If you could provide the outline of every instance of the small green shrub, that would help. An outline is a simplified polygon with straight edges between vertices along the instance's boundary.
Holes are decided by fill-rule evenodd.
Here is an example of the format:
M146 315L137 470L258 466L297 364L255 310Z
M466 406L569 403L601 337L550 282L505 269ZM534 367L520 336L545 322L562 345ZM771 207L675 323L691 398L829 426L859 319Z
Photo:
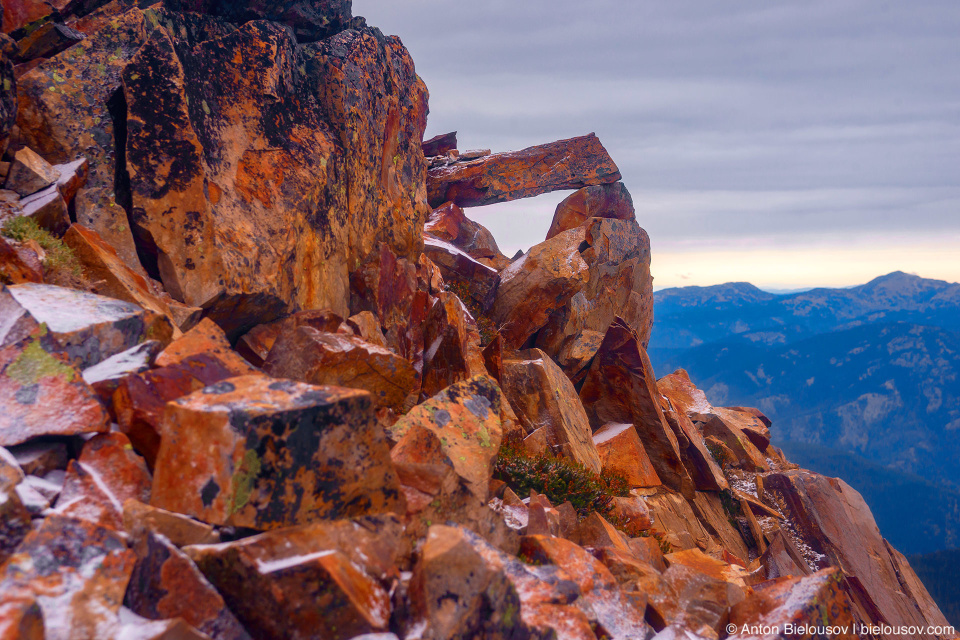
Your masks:
M555 505L570 501L580 518L585 517L594 511L605 517L609 516L612 510L614 497L626 497L630 495L630 487L624 478L610 474L596 474L577 463L566 459L528 456L518 446L506 445L501 448L494 470L494 477L504 482L521 497L528 495L531 490L544 495Z
M44 266L54 271L68 272L77 277L82 277L83 271L71 248L67 246L60 240L51 235L47 230L40 228L33 219L25 216L19 216L6 221L0 230L0 234L18 242L33 240L43 249L46 255L43 261Z

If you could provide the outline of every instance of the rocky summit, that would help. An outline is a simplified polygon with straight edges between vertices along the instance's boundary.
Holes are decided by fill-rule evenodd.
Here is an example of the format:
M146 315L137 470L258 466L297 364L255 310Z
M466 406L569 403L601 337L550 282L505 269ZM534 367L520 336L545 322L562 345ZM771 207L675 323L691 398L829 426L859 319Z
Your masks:
M656 374L646 351L654 324L650 242L615 163L594 133L506 152L458 151L455 132L424 141L429 96L404 45L353 15L350 0L9 1L3 2L0 75L0 639L562 639L957 638L904 556L883 538L864 499L845 482L800 469L769 443L778 426L757 409L714 406L682 370ZM568 190L543 241L512 260L501 253L477 206Z

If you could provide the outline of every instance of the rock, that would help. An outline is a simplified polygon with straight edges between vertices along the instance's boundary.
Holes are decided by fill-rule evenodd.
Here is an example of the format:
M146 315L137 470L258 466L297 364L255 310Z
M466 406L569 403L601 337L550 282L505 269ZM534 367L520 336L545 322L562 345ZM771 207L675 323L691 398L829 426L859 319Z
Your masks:
M376 316L371 311L363 311L348 318L338 327L337 331L343 333L356 336L367 342L383 348L387 348L386 340Z
M720 466L708 448L702 435L685 412L677 410L669 395L669 391L664 389L658 380L657 388L661 395L660 405L668 424L677 436L683 458L684 465L690 474L698 490L713 491L721 491L729 489L729 484ZM687 446L682 446L685 440Z
M669 625L703 636L717 637L728 621L730 607L744 600L744 591L736 585L713 577L681 564L674 564L663 573L660 588L649 596L647 618L655 629L661 630Z
M122 534L86 521L55 515L43 519L39 528L31 532L17 550L0 569L0 590L6 598L17 599L35 598L42 611L46 637L70 639L112 637L108 631L115 623L134 564L134 553L128 550Z
M632 424L622 424L608 423L593 433L593 440L599 454L603 471L622 476L632 487L648 487L659 486L661 483L651 462Z
M320 332L310 327L301 326L279 337L264 364L264 371L271 376L295 380L312 384L342 386L369 391L375 406L400 409L405 399L415 388L417 375L411 364L387 349L365 342L361 339L340 334Z
M579 394L592 427L596 429L609 422L633 424L663 484L692 497L694 484L682 462L677 437L667 423L659 404L659 395L653 370L648 357L637 336L625 323L618 318L607 330L602 344L590 368Z
M86 187L79 190L74 200L73 206L77 223L98 234L102 240L114 248L120 258L127 267L142 277L149 277L141 264L126 211L115 200L112 187ZM175 302L171 299L167 302L168 306ZM183 326L179 321L176 326Z
M653 591L659 583L660 575L665 568L660 569L636 556L611 547L595 549L592 553L610 572L619 585L624 588L633 587L645 592Z
M29 33L17 43L18 47L15 59L22 62L33 60L37 58L49 58L78 43L83 40L84 35L64 24L53 22L47 22Z
M841 480L828 478L812 472L801 470L768 474L764 477L763 484L765 494L774 496L778 504L783 504L784 513L806 547L803 554L811 569L818 570L831 566L842 567L848 584L855 582L862 588L848 588L858 619L896 626L914 626L947 625L945 619L935 604L920 608L918 602L933 603L907 563L892 553L880 534L870 510L858 492ZM905 580L918 590L907 593L900 584Z
M167 317L174 329L174 337L179 337L180 332L174 315L167 302L155 295L145 278L130 268L117 253L115 249L106 242L95 232L79 224L74 224L69 227L63 239L65 244L72 249L74 254L83 266L87 276L96 283L96 289L99 294L125 301Z
M473 318L457 296L449 291L439 294L427 317L424 329L424 353L421 389L421 397L432 397L452 384L487 373L480 347L480 336Z
M632 495L628 497L614 496L612 500L612 510L611 515L618 523L621 529L629 535L640 535L654 526L652 517L643 498Z
M438 156L443 155L457 148L457 132L455 131L450 133L437 135L423 142L421 146L424 154L427 157Z
M29 510L24 504L17 489L16 483L4 482L0 487L0 566L8 559L17 549L31 530L31 514Z
M203 353L184 358L181 362L150 370L143 373L130 375L118 381L112 399L112 409L121 431L127 435L139 453L144 456L149 466L154 467L161 440L163 414L167 403L219 382L235 376L235 372L223 364L217 356Z
M607 568L589 553L572 542L555 537L527 535L521 541L521 554L535 562L556 565L565 571L576 583L584 601L590 606L600 627L596 630L597 635L604 634L610 638L641 638L646 636L648 629L643 617L643 610L637 611L626 600L618 587L617 581Z
M766 550L760 558L760 562L763 566L766 578L773 579L792 576L799 577L805 576L811 573L806 561L791 540L782 531L778 529Z
M427 176L428 199L431 206L436 207L451 201L462 207L473 207L535 196L555 190L576 189L589 185L611 183L620 180L620 172L594 133L581 137L558 141L517 151L484 156L476 160L431 169Z
M577 381L581 380L589 363L600 344L593 336L604 333L615 319L619 318L636 333L642 347L647 348L653 323L653 290L650 272L650 247L648 235L634 220L624 221L591 217L576 233L582 232L585 238L579 246L580 256L588 266L588 279L583 288L574 295L568 305L555 310L537 337L537 346L556 358L561 366Z
M761 629L777 628L781 632L755 633L742 631L728 636L732 640L750 639L763 640L774 640L792 635L787 630L791 625L794 629L834 627L838 629L844 627L847 631L839 631L829 637L847 640L859 637L854 631L855 619L852 614L850 603L842 588L843 574L839 568L828 568L806 577L787 578L764 583L756 587L754 593L732 607L730 613L730 624L742 630L746 627Z
M73 202L80 189L85 186L89 176L89 161L85 158L80 158L71 162L57 165L53 168L58 171L60 175L57 181L57 187L66 204L69 205Z
M429 530L414 571L410 589L414 613L411 626L423 626L429 637L448 638L468 638L557 637L595 640L589 620L583 612L571 604L580 595L578 585L567 573L553 566L537 567L527 565L489 545L474 533L464 528L434 525Z
M134 533L134 547L137 557L126 593L124 602L133 612L150 620L182 618L185 622L211 637L224 640L250 640L249 636L225 603L223 598L204 576L189 557L178 549L164 537L144 530L140 530Z
M42 640L46 638L42 612L34 597L30 596L6 597L4 602L0 603L0 637L16 640Z
M9 448L11 453L24 474L38 476L43 476L54 470L65 470L69 459L66 442L58 441L47 441L39 440Z
M540 350L534 349L517 353L503 361L501 384L505 395L527 432L531 433L540 428L544 428L547 442L554 453L561 453L597 474L601 471L602 465L595 445L587 416L571 382L551 359Z
M398 421L391 430L397 444L391 452L391 457L398 462L428 462L438 460L451 466L480 500L486 501L489 493L489 481L494 460L499 451L502 437L500 410L505 400L495 382L486 376L477 376L449 386L436 396L416 407ZM428 459L424 454L428 451L424 446L439 451Z
M173 330L172 324L167 318L123 301L56 286L39 284L22 284L10 287L9 292L36 320L48 326L52 335L62 346L73 362L82 368L91 366L147 340L157 340L165 344L170 342Z
M665 555L665 559L669 566L682 565L698 571L716 579L736 585L746 590L745 578L748 573L744 567L734 564L730 564L707 555L699 549L690 549Z
M157 355L162 347L161 343L154 341L148 341L135 346L83 371L83 378L97 393L102 402L107 406L111 404L113 395L124 379L131 375L147 371L152 367Z
M768 425L759 417L750 410L743 410L728 408L714 408L713 412L722 417L726 422L735 424L754 446L761 452L766 451L770 444L770 431Z
M579 543L585 546L601 548L608 547L617 549L624 553L630 553L630 548L627 539L619 532L605 519L597 513L593 512L580 522L578 531L579 537Z
M243 0L239 2L228 0L172 0L166 3L170 8L180 11L197 11L222 17L232 22L241 23L253 20L268 20L278 22L291 27L299 43L311 42L329 37L351 27L352 21L351 2L347 0L283 0L279 2L263 0Z
M0 284L43 283L43 274L42 267L38 267L25 260L6 238L0 237Z
M73 435L107 430L107 415L90 386L84 382L79 371L45 326L41 325L19 340L0 348L0 406L4 407L0 415L0 447L18 444L39 436L50 435ZM0 292L1 298L7 292Z
M422 224L428 212L423 191L424 162L420 145L426 111L426 92L399 40L370 29L346 30L319 42L299 46L280 24L253 21L218 39L203 32L192 38L160 26L124 71L124 93L128 108L127 166L131 177L134 224L141 242L157 259L157 268L166 289L178 300L203 308L234 338L254 326L302 308L328 308L347 316L349 271L381 241L409 260L419 256Z
M191 626L181 618L153 621L140 617L123 606L110 630L110 637L122 638L124 640L206 640L210 637Z
M157 460L150 504L211 523L269 529L326 518L403 510L403 504L385 437L374 420L369 393L334 387L318 387L260 376L243 376L222 382L167 404L161 429L163 436ZM197 458L196 451L210 452Z
M499 271L506 267L510 261L501 253L493 236L488 229L466 217L462 209L453 202L449 202L431 212L424 228L425 233L440 240L451 243L478 261L488 260L487 264Z
M214 357L230 372L235 376L254 374L258 371L250 365L232 349L225 333L214 323L206 317L194 327L168 345L157 357L156 364L159 368L182 363L189 357L203 354Z
M223 596L226 603L254 638L312 638L322 628L328 638L350 638L363 633L386 630L391 611L390 598L380 581L394 572L395 548L402 527L394 518L328 522L274 531L231 543L190 547L184 549Z
M262 366L278 338L285 333L289 333L302 326L310 327L321 332L336 333L345 321L331 310L310 310L295 313L285 318L254 327L237 341L237 351L249 362L258 367Z
M113 432L96 436L85 443L79 458L69 463L63 488L55 506L55 511L59 514L89 521L108 528L123 531L123 503L129 499L149 501L151 479L144 460L134 452L128 438L121 433Z
M351 288L350 311L355 314L367 310L375 315L384 331L387 346L399 355L416 364L422 357L423 344L422 325L431 306L426 292L418 290L416 265L404 258L398 256L385 244L380 244L377 250L370 253L350 277Z
M693 499L689 503L703 528L718 542L723 549L744 561L750 558L750 547L761 546L756 544L751 544L749 522L742 510L742 506L734 495L698 491ZM757 554L762 553L763 548L757 548Z
M66 231L70 224L70 219L66 203L57 187L53 185L21 199L17 204L20 210L20 214L35 221L38 226L49 231L56 236L60 236Z
M635 220L635 211L631 195L621 181L605 184L585 187L570 195L557 206L553 220L547 234L546 239L550 239L560 233L580 226L590 218L606 218L622 220Z
M0 489L11 489L23 481L25 477L24 471L20 466L17 459L14 454L6 448L0 447Z
M710 413L693 415L693 420L702 434L706 437L714 437L721 441L733 454L735 458L731 462L735 467L751 471L765 471L771 469L766 456L757 449L738 426L740 422L735 415L721 409L713 408Z
M220 541L219 535L212 526L190 518L186 516L150 506L134 499L128 499L123 504L123 527L127 533L133 535L142 530L148 531L159 535L178 547L199 544L214 544Z
M646 504L652 513L656 528L660 531L667 534L667 538L674 537L668 540L678 550L698 547L705 550L718 547L716 542L697 517L688 501L680 494L664 491L645 498Z
M39 155L27 146L16 152L14 159L7 177L5 187L17 193L22 197L29 196L55 184L60 177L60 172L48 163Z
M498 274L496 269L481 262L459 248L438 238L425 234L424 239L424 253L439 269L445 283L459 285L465 300L469 295L480 308L485 307L488 299L497 282Z
M520 348L528 338L544 326L555 311L562 308L585 286L589 279L589 267L580 254L580 248L584 240L583 229L576 229L564 233L531 248L528 253L513 262L500 273L490 316L504 340L506 346L512 349Z

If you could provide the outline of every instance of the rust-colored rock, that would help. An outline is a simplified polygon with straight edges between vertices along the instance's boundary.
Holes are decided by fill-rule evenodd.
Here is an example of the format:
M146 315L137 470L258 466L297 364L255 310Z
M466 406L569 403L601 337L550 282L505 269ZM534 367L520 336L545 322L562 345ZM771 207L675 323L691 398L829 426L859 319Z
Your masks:
M16 487L17 483L9 482L5 478L0 487L0 566L14 553L31 529L31 512L24 504Z
M629 496L614 496L611 503L612 509L611 515L618 521L622 530L629 535L639 535L653 527L653 520L649 510L643 498L633 495Z
M237 342L237 351L249 362L258 367L262 367L270 351L280 336L301 326L308 326L322 332L337 332L343 323L342 317L329 310L310 310L298 312L280 320L256 326L240 338Z
M189 515L207 522L266 530L326 518L403 510L403 504L385 436L376 423L368 392L332 387L319 387L259 376L244 376L223 381L166 405L161 431L163 435L155 469L151 505Z
M79 458L69 463L63 488L54 508L59 514L85 520L117 530L123 530L123 503L130 499L145 501L149 499L151 479L143 459L134 452L128 438L121 433L114 432L96 436L85 443Z
M603 471L622 476L632 487L648 487L659 486L661 482L632 424L624 424L608 423L593 433L593 440L601 460Z
M766 451L770 444L771 435L769 427L762 418L754 414L756 410L729 408L714 408L713 412L720 416L727 422L735 425L760 452Z
M95 232L79 224L73 224L64 235L64 243L72 249L75 255L83 266L88 277L97 283L96 290L100 294L129 302L167 317L173 326L177 327L176 319L166 301L155 295L144 278L127 266L114 249ZM179 337L179 328L174 330L174 337Z
M128 499L123 504L123 527L128 534L133 535L141 531L147 531L161 535L177 547L199 544L212 544L220 541L219 535L211 525L200 522L186 516L154 507L134 499Z
M566 572L576 583L584 599L591 607L599 625L597 632L611 638L643 638L648 630L641 611L635 610L623 596L614 577L602 563L576 544L561 538L528 535L522 539L520 553L534 561L558 566Z
M189 557L178 549L165 538L144 530L134 532L134 547L137 557L125 596L125 605L138 615L150 620L181 618L189 624L212 638L227 640L249 640L250 637L226 605L223 598L204 576Z
M851 640L861 636L854 631L855 619L851 610L851 605L842 588L843 574L839 568L828 568L806 577L794 577L768 582L758 586L754 593L732 607L730 614L730 624L742 630L727 637L733 640L777 640L795 635L788 632L788 625L796 629L833 627L837 631L829 637L839 640ZM778 628L780 633L761 630Z
M539 350L534 349L513 354L502 362L502 373L501 384L505 395L528 434L544 427L547 442L553 452L571 458L597 474L601 471L602 465L593 440L589 421L573 385L551 358Z
M452 244L476 259L482 261L499 271L511 263L500 251L495 239L488 229L467 217L461 208L451 201L434 210L430 215L424 227L426 233L438 239Z
M583 233L583 241L579 246L580 257L588 264L588 279L582 289L574 295L568 304L556 310L538 335L537 346L555 357L560 365L576 380L581 380L589 361L600 346L593 337L604 332L617 317L636 333L642 346L646 348L650 337L653 321L653 282L650 272L650 243L646 233L633 219L625 221L599 218L592 218L574 232Z
M234 373L215 356L202 353L184 358L181 362L125 377L118 382L112 398L112 410L121 431L127 435L139 453L144 456L148 464L153 468L160 445L162 419L166 403L228 378L235 377Z
M621 181L607 184L584 187L569 196L558 205L546 238L549 239L562 232L580 226L590 218L606 218L622 220L635 220L635 211L631 195Z
M469 161L431 169L427 176L428 197L431 207L438 207L446 202L451 201L462 207L473 207L535 196L555 190L578 189L588 185L611 183L620 180L619 170L596 136L592 133L585 136L558 141L513 152L493 154Z
M432 462L442 455L478 498L486 502L489 492L489 483L493 462L499 450L502 437L502 428L500 419L501 405L506 402L496 383L483 374L449 386L436 396L413 409L393 426L392 435L398 442L390 454L394 460L405 462ZM439 451L432 460L422 459L425 431L436 436Z
M659 380L656 386L661 395L660 405L668 424L677 436L684 464L691 476L698 490L707 491L722 491L730 488L723 470L707 447L705 439L685 412L677 410L667 391L663 390Z
M709 413L713 408L707 399L705 394L692 383L687 372L681 368L657 381L657 386L661 393L669 398L678 412L691 416L703 413Z
M278 22L290 27L296 36L299 43L310 42L326 38L350 27L352 20L352 3L348 0L201 0L168 0L167 6L178 11L196 11L222 17L232 22L241 23L251 20L268 20Z
M52 285L38 284L23 284L10 287L9 292L38 322L45 323L74 363L81 368L86 368L148 340L156 340L166 344L170 342L174 328L167 318L127 302Z
M498 274L496 269L473 257L453 244L427 234L424 234L424 253L438 268L445 283L457 285L462 292L468 295L481 307L485 306L490 295L497 283Z
M428 314L424 328L424 352L421 391L421 397L432 397L450 385L487 372L480 347L480 336L473 318L457 296L449 292L442 292Z
M765 575L768 579L773 579L792 576L801 577L811 573L807 562L800 553L791 539L778 529L766 550L760 558L760 562L763 566Z
M66 204L69 205L73 202L79 190L85 186L89 175L89 161L85 158L80 158L72 162L56 165L54 168L59 172L60 176L56 184Z
M390 617L390 599L380 581L393 576L397 541L402 526L391 517L320 523L279 530L231 543L190 547L184 549L223 596L227 604L254 638L314 639L319 629L325 630L324 637L348 639L360 634L385 630Z
M337 329L337 332L356 336L365 341L380 347L387 348L386 340L379 322L374 314L369 311L363 311L344 320Z
M443 155L452 150L457 149L457 131L437 135L422 143L422 149L425 156L428 157Z
M682 461L678 439L668 424L661 409L654 373L648 357L635 332L618 318L607 330L602 344L581 388L580 396L592 427L596 429L609 422L633 424L662 482L667 486L692 497L694 484Z
M400 409L408 395L415 389L417 375L413 367L408 361L389 350L366 342L358 338L336 333L325 333L307 326L301 326L280 336L271 350L264 364L264 371L271 376L319 385L332 385L367 390L376 406Z
M705 637L717 637L728 623L730 607L744 600L744 591L740 587L681 564L673 564L665 571L657 591L650 594L646 618L656 629L660 630L670 625Z
M579 543L585 546L601 548L607 547L614 548L624 553L630 553L628 539L615 528L605 519L597 513L593 512L579 524Z
M656 529L666 534L668 541L674 546L674 550L679 550L697 547L704 550L717 547L717 543L697 517L688 501L679 494L664 490L652 496L647 496L645 500L654 518Z
M33 150L25 146L16 153L5 183L6 188L15 192L24 197L34 194L56 183L60 177L60 171L52 166Z
M763 478L764 493L775 497L805 545L804 556L811 569L819 570L829 566L843 567L846 580L863 586L849 590L859 619L896 626L947 625L945 619L902 556L893 554L881 536L870 510L859 493L841 480L828 478L812 472L801 470L769 474ZM901 585L905 579L917 590L905 590Z
M695 414L692 418L705 438L714 437L721 441L733 454L735 458L731 463L735 467L751 471L764 471L769 470L770 466L765 455L755 446L740 427L741 421L738 414L714 407L709 414Z
M86 521L51 514L40 526L29 534L17 551L0 569L0 591L6 599L35 598L42 611L46 637L70 639L112 637L110 631L115 624L134 563L134 554L128 550L122 534Z
M157 357L156 366L164 367L181 363L189 357L203 354L216 357L225 368L235 376L253 374L258 372L232 349L225 333L211 320L204 318L197 325L169 344Z
M252 21L223 36L212 28L192 34L160 25L124 70L123 82L128 111L127 165L131 178L134 222L141 244L157 257L157 268L167 290L177 299L205 309L232 337L283 314L305 308L328 308L348 316L348 271L382 241L410 260L419 255L422 225L428 212L423 185L425 166L420 145L426 112L426 91L400 41L366 28L346 30L322 41L297 46L291 34L277 23Z
M7 597L0 604L0 637L12 640L45 640L46 637L42 611L38 605L35 597L27 595L21 595L14 597Z
M124 379L131 375L145 372L151 369L158 353L162 347L161 343L154 341L149 341L140 344L105 360L83 371L83 378L95 391L105 406L111 407L113 395Z
M698 491L689 503L702 526L721 547L738 558L745 560L750 558L749 549L752 545L750 539L750 520L744 512L736 497L732 495ZM763 548L758 548L757 552L762 554Z
M36 265L32 264L27 260L4 238L0 236L0 284L43 283L43 270Z
M48 441L39 440L9 448L18 466L22 469L24 474L42 477L55 470L65 470L69 459L66 443L59 441Z
M80 372L47 329L42 324L19 340L0 348L0 417L0 447L23 443L32 438L45 435L73 435L107 430L107 414L100 404L94 391L83 380ZM6 291L0 291L0 297L6 295Z
M115 200L113 187L100 187L86 187L79 190L74 200L73 207L75 211L77 223L95 232L107 243L116 250L117 254L126 266L145 279L147 275L140 261L126 211ZM168 304L173 304L172 297Z
M546 324L554 312L566 306L574 295L583 289L589 279L589 267L580 254L580 248L584 240L584 231L578 228L561 234L532 248L500 273L490 317L498 327L505 344L510 349L520 348L528 338Z
M49 231L56 236L62 235L68 228L70 221L67 205L56 185L52 185L42 190L22 199L13 206L17 214L30 218L40 227Z

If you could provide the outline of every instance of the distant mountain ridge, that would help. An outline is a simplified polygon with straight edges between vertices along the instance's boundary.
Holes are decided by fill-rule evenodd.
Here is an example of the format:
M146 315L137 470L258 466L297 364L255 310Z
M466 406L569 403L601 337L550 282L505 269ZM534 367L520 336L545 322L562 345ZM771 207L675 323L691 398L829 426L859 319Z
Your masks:
M770 294L746 283L662 290L654 295L656 320L649 355L660 376L683 366L715 404L757 405L774 420L774 440L806 442L854 454L930 480L960 486L960 349L960 285L896 272L848 289L818 289L787 295Z

